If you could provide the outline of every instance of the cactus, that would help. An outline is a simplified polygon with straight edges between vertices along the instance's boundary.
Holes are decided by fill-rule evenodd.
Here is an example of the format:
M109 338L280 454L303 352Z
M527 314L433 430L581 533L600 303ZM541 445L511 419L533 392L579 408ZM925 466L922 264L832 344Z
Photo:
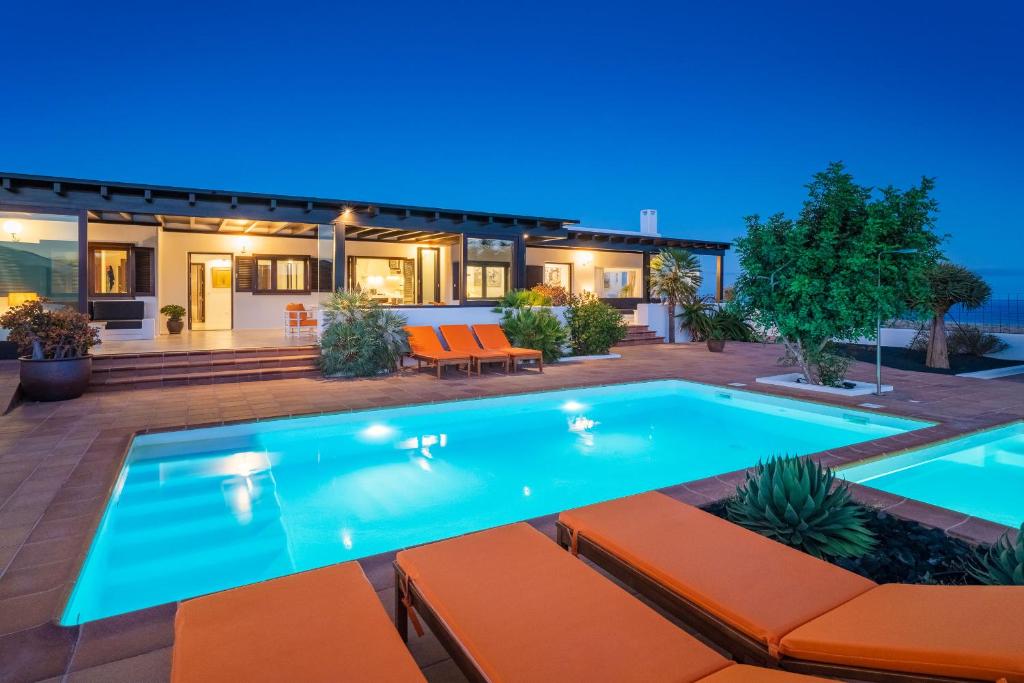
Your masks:
M853 501L845 482L833 487L835 476L832 470L808 459L776 456L765 462L759 463L727 505L727 516L732 522L819 558L858 558L870 553L876 545L875 535L866 527L867 510Z
M1005 533L992 546L980 546L975 549L974 556L967 563L967 571L981 583L988 585L1013 585L1024 586L1024 525L1022 523L1015 542L1011 540L1009 531Z

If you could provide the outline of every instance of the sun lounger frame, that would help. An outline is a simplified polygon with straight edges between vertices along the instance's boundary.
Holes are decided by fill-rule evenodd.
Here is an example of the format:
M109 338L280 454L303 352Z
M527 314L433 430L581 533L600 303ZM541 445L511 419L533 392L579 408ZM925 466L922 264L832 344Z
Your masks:
M877 683L979 683L979 679L968 679L871 669L803 660L787 657L775 658L770 655L767 646L735 628L621 559L582 533L576 534L576 552L615 578L732 655L738 662L782 669L796 673ZM556 521L556 540L561 547L568 550L572 544L572 530L561 521Z
M435 636L468 680L474 683L488 683L486 677L466 650L421 594L413 581L407 581L405 573L396 561L394 561L395 583L394 613L396 627L403 642L408 643L409 608L412 608ZM403 599L404 591L404 585L408 593L409 607L407 607Z

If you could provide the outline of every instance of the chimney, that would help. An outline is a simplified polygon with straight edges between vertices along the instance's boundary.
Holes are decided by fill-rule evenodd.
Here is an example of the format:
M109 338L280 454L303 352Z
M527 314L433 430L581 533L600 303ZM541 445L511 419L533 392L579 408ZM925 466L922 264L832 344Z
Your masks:
M657 210L653 209L642 209L640 217L640 232L645 235L658 235L657 218Z

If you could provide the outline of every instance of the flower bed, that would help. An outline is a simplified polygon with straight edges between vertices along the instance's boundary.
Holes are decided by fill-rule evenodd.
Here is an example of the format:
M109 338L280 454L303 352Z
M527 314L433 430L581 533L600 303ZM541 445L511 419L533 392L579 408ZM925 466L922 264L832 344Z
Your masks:
M878 544L870 554L857 559L840 559L832 561L838 565L879 583L892 582L922 584L975 584L979 583L965 571L965 563L971 555L971 546L963 541L947 536L943 531L894 517L882 511L872 509L866 525L876 536ZM706 507L705 511L727 519L725 500Z

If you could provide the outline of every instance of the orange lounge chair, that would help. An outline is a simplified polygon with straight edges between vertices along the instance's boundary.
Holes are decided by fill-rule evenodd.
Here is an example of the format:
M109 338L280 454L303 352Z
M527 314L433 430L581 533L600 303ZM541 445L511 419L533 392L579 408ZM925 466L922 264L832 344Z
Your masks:
M669 681L715 683L793 683L818 680L783 672L736 665L686 633L604 577L562 551L544 535L523 522L401 551L396 556L396 625L405 639L408 619L418 612L470 681L642 682Z
M474 337L467 325L441 325L439 328L442 336L450 349L454 352L468 354L476 365L478 375L481 373L481 363L504 363L506 375L509 371L511 355L502 351L491 351L483 349Z
M291 334L316 333L319 324L316 314L315 308L308 309L301 303L288 303L285 308L285 319L286 334Z
M541 351L512 346L499 324L479 324L473 326L473 330L484 349L502 352L510 356L513 372L516 368L517 360L537 360L539 372L543 372L543 356Z
M737 659L802 672L848 679L878 681L991 681L1024 682L1024 587L881 585L654 491L561 513L557 525L559 543L578 552L733 654Z
M422 367L424 362L435 367L438 379L440 379L443 367L451 365L459 366L466 365L467 376L471 376L472 366L472 360L469 354L452 351L444 349L431 326L405 326L411 351L410 356L418 361L418 367Z
M192 599L179 604L175 619L171 677L172 683L224 683L294 681L394 681L425 682L424 677L396 633L386 611L357 562L348 562Z

